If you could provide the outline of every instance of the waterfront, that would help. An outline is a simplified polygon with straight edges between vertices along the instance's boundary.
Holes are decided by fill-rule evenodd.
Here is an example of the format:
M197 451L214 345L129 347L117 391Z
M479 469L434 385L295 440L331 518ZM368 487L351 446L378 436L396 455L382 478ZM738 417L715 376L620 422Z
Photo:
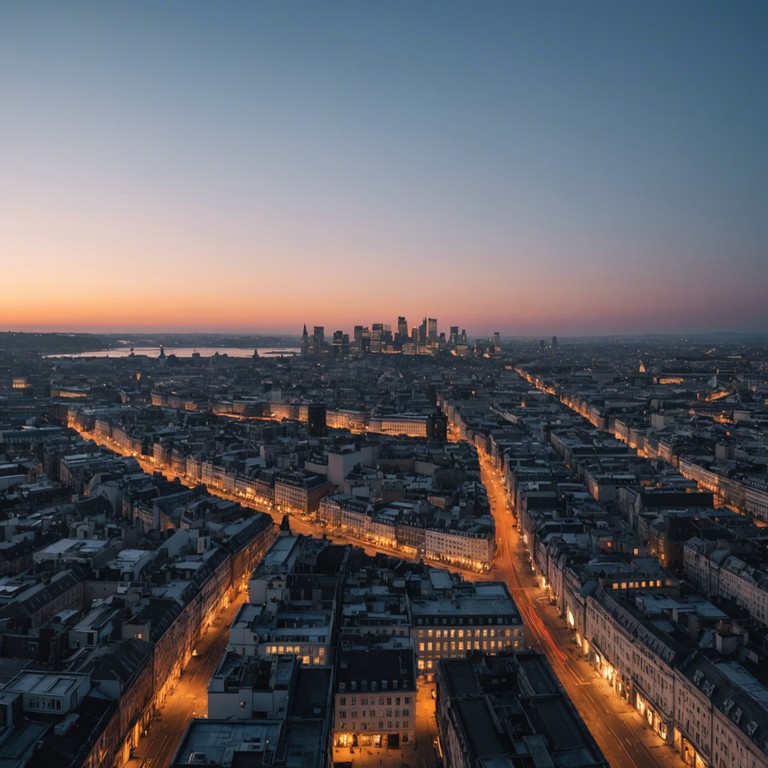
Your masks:
M243 358L251 357L256 350L260 356L272 357L297 355L300 350L296 347L286 347L282 348L270 347L259 348L249 347L213 347L207 346L195 347L185 346L183 347L163 347L165 354L183 358L190 358L196 353L205 358L212 357L216 355ZM47 355L46 357L55 358L97 358L101 357L122 358L129 357L132 353L136 356L159 357L161 346L142 346L130 347L126 346L100 350L75 353Z

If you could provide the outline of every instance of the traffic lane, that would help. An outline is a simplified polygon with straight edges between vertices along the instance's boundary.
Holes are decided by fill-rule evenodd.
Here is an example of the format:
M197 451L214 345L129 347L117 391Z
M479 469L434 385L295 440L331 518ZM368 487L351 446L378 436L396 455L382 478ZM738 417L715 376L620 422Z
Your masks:
M681 764L674 751L668 748L655 754L650 751L656 744L648 745L646 739L656 739L643 725L638 715L631 706L608 690L608 684L602 680L579 654L570 631L562 622L555 608L544 601L529 562L529 558L513 521L515 516L507 513L507 494L501 480L486 459L481 461L481 475L496 514L497 537L501 544L493 572L507 583L527 626L525 635L530 646L543 653L603 752L612 765L631 766L638 768L657 768L662 765Z
M229 627L247 595L241 594L234 599L205 631L196 649L198 655L191 658L183 674L151 725L148 734L141 739L135 751L134 758L128 765L143 768L157 768L169 765L178 748L188 724L193 717L208 717L207 692L208 682L225 651L229 638Z

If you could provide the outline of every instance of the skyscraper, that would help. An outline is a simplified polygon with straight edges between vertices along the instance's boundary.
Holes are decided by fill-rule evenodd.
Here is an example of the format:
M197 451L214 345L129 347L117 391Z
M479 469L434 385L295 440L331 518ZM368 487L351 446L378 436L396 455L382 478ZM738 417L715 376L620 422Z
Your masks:
M315 326L313 330L313 335L312 340L313 344L313 352L317 354L323 351L324 345L324 326Z
M363 347L363 325L355 325L353 331L353 345L357 352L361 352Z
M384 329L384 325L381 323L373 323L371 327L370 346L370 351L376 353L381 352Z
M343 349L342 349L344 334L342 330L336 330L333 334L333 352L334 356L338 358L343 356Z

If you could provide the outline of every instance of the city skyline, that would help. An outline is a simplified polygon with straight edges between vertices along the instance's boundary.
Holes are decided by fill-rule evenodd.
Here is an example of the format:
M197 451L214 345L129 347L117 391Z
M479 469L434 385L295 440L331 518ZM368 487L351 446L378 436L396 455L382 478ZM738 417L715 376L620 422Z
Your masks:
M768 230L767 156L764 138L768 101L761 79L768 59L768 9L761 3L647 3L637 7L604 3L530 5L492 3L299 5L170 3L102 6L8 3L0 9L0 74L8 116L2 127L4 180L0 187L0 329L18 331L299 333L303 324L348 329L361 322L419 322L425 314L465 328L470 336L563 336L670 333L761 332L768 328L766 246Z

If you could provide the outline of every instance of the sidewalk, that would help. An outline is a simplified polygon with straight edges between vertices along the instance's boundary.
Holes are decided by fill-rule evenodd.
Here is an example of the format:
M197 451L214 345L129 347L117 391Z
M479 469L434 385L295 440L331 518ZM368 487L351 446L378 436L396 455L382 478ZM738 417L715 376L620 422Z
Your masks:
M334 747L333 752L333 759L334 765L343 764L350 765L354 768L400 768L404 766L408 768L421 768L421 762L419 753L414 747L406 746L398 749L377 748L369 747Z

